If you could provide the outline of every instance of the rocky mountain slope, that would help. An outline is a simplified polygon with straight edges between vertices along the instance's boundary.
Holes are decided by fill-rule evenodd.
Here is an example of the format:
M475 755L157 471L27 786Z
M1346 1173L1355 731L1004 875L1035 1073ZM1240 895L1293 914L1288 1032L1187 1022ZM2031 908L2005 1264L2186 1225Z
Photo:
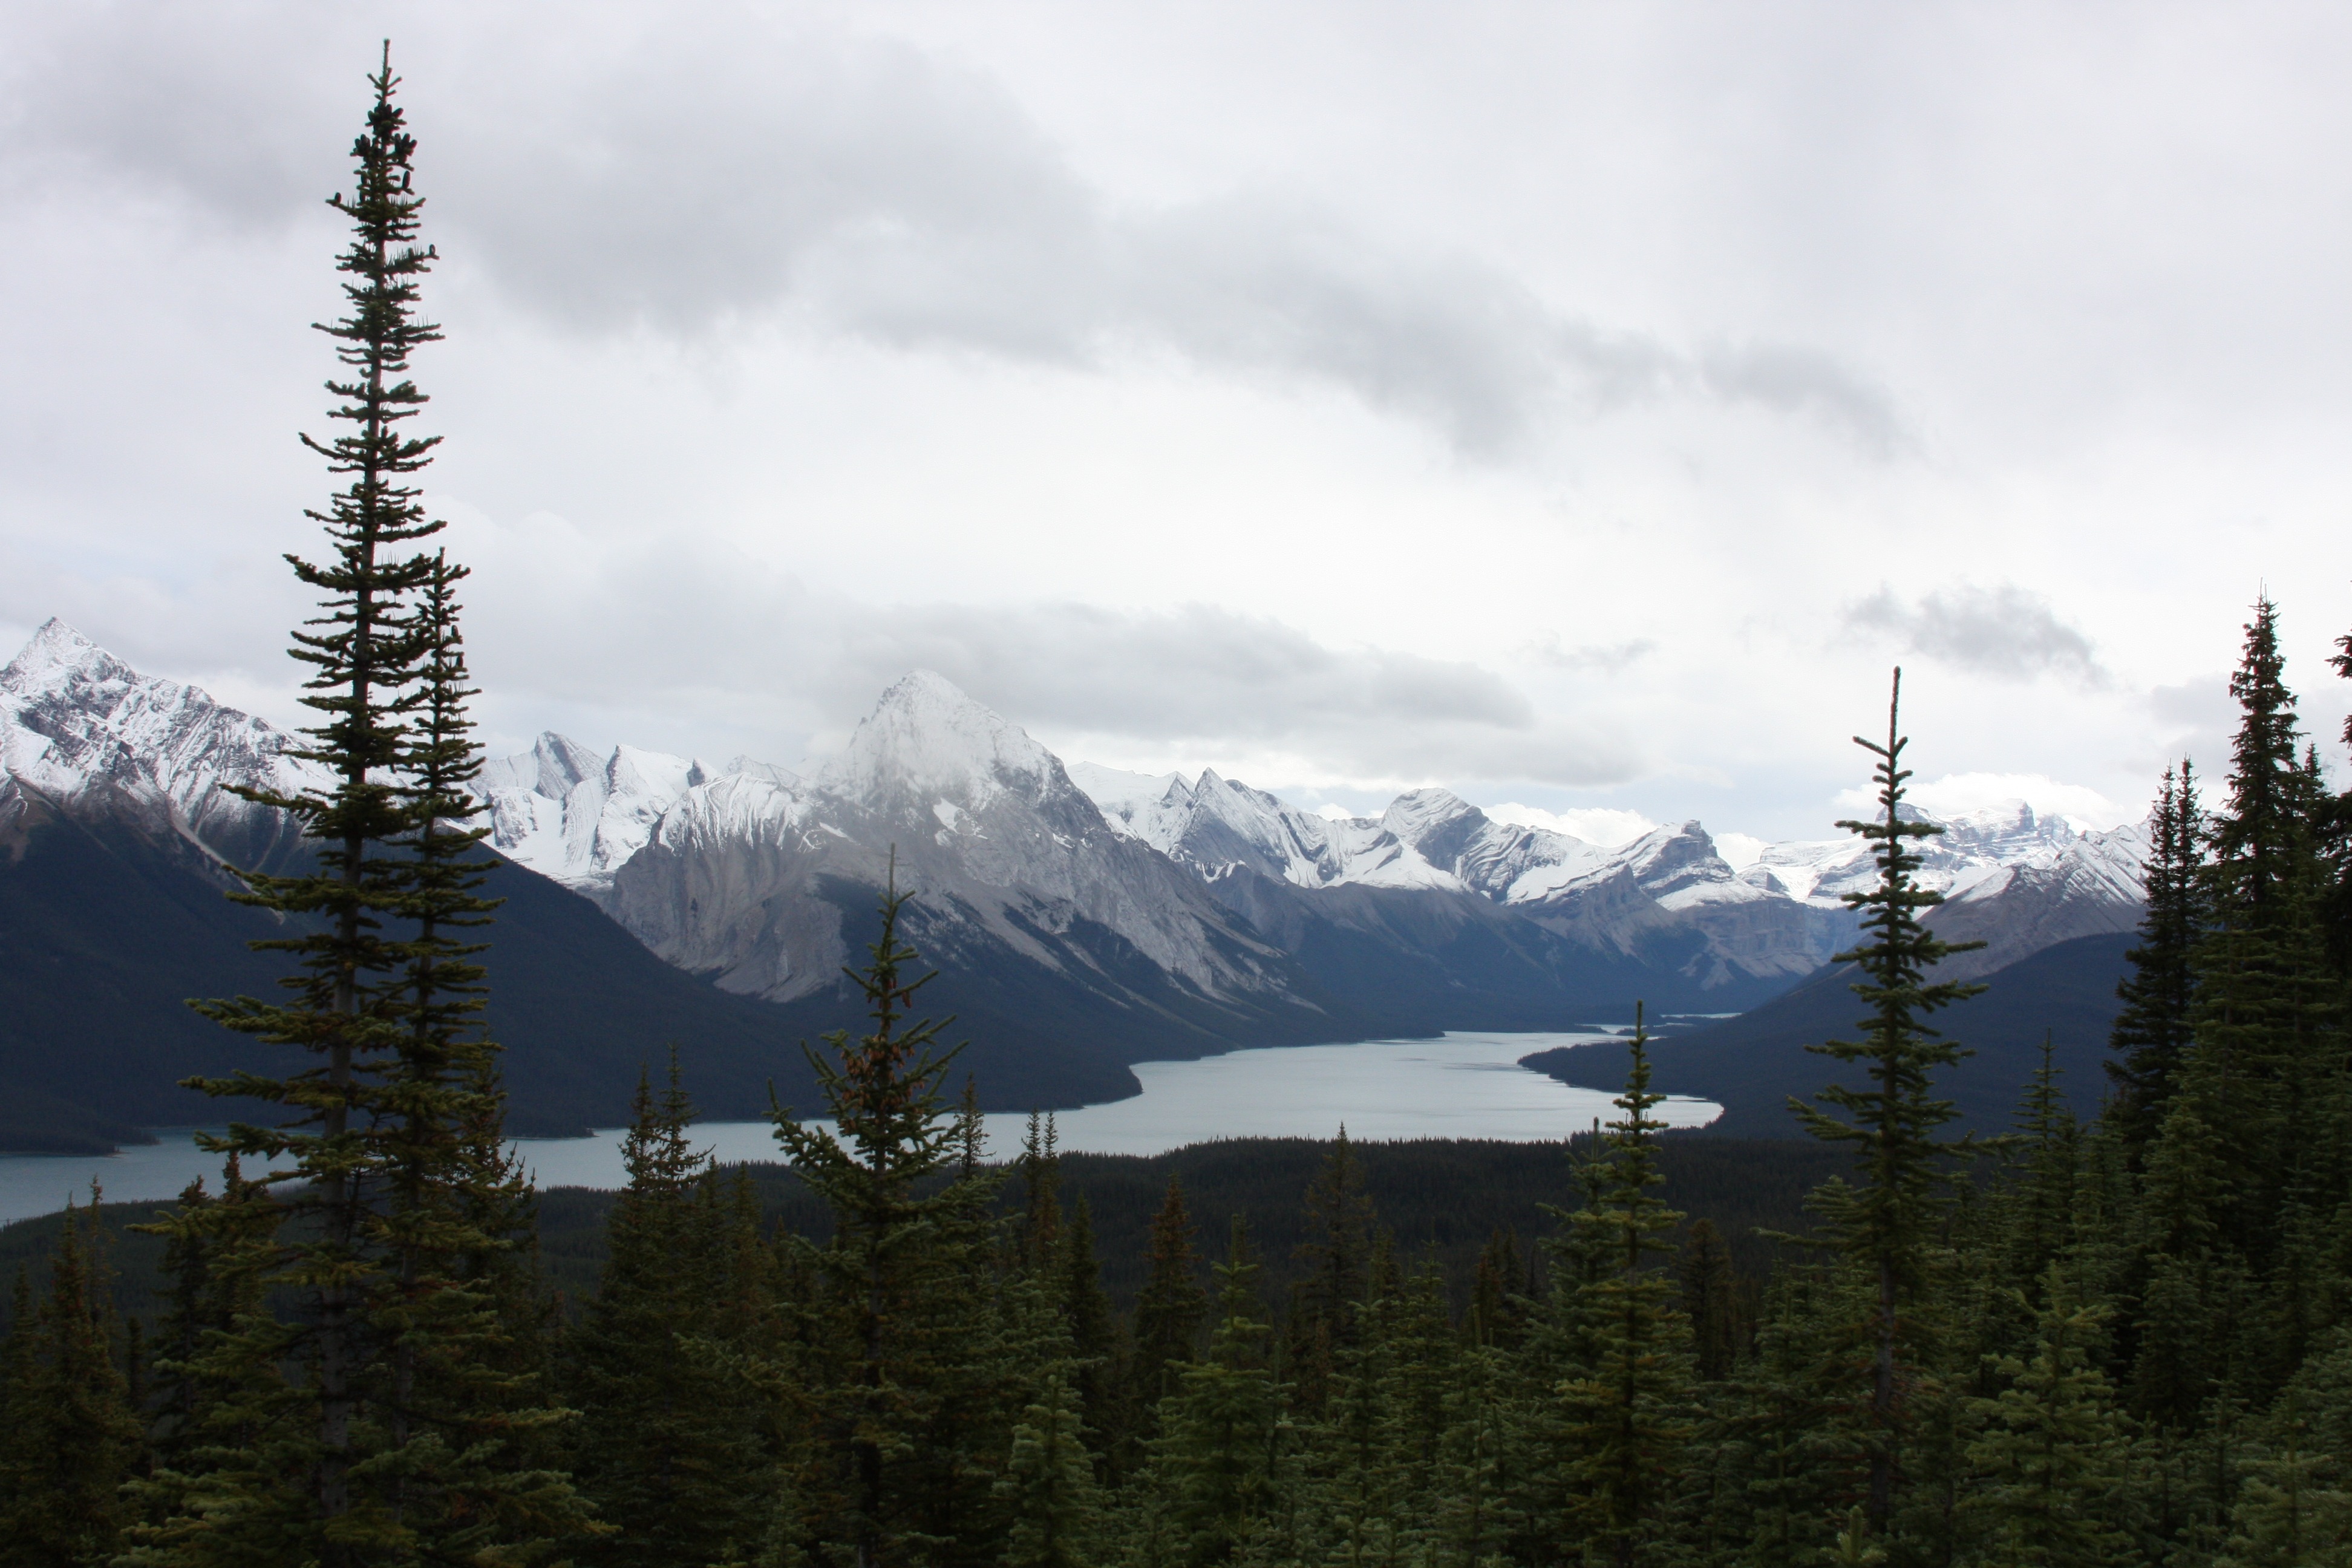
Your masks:
M1079 764L1071 770L1115 827L1146 842L1213 885L1245 872L1315 890L1347 886L1474 893L1592 950L1634 955L1679 939L1694 946L1685 976L1708 989L1790 983L1817 969L1852 936L1855 923L1842 897L1874 880L1867 847L1857 838L1770 845L1752 865L1735 871L1696 820L1658 828L1626 844L1604 847L1552 831L1497 821L1444 789L1422 789L1399 796L1379 818L1332 819L1301 811L1270 795L1205 771L1192 783ZM1950 900L1931 918L1951 941L1987 940L1987 950L1955 962L1969 976L1988 973L2062 940L2134 929L2141 910L2137 868L2146 845L2137 826L2087 833L2015 801L1985 812L1939 821L1945 835L1925 842L1921 879Z
M719 1037L737 1078L710 1089L731 1105L761 1072L802 1083L796 1040L856 1020L840 967L860 956L883 886L910 891L909 934L940 973L928 1000L958 1015L991 1104L1067 1104L1130 1091L1127 1063L1265 1044L1468 1028L1549 1028L1622 1016L1638 996L1663 1009L1727 1012L1754 1005L1815 970L1852 930L1837 894L1869 876L1857 843L1780 845L1735 871L1696 821L1611 847L1496 820L1442 789L1402 795L1380 817L1330 821L1215 773L1151 779L1061 762L1027 734L935 675L917 671L889 688L839 755L802 774L740 758L719 764L624 747L603 758L556 734L483 771L494 846L555 886L513 900L496 933L494 994L539 997L529 1018L502 1005L499 1032L598 1061L593 1085L540 1108L563 1119L626 1092L618 1064L660 1054L641 997L659 994L692 1054ZM298 787L311 775L281 732L187 686L143 676L52 621L0 675L0 865L66 864L32 856L46 825L81 832L80 856L129 858L164 904L213 910L224 864L274 866L303 853L284 817L221 786ZM2080 835L2020 810L1958 822L1930 853L1956 934L1990 933L1989 965L2074 936L2128 928L2137 916L2133 835ZM73 935L89 951L135 944L124 890L108 919ZM77 983L62 952L55 974L19 973L27 1005ZM20 871L16 909L70 909Z

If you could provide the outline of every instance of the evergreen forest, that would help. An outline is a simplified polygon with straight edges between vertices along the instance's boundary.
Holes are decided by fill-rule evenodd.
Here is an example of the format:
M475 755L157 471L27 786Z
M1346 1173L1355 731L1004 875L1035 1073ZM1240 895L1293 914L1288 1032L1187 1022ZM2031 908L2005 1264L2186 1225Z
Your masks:
M0 1362L0 1565L9 1568L607 1564L619 1568L1076 1568L1916 1565L2352 1565L2352 798L2332 793L2285 679L2276 606L2255 603L2231 686L2239 722L2226 777L2168 771L2157 794L2140 940L2091 1120L2048 1068L2021 1086L2010 1133L1954 1138L1937 1079L1967 1050L1935 1018L1975 988L1944 979L1917 849L1937 829L1908 809L1899 676L1864 754L1876 806L1853 823L1878 873L1856 906L1853 1028L1820 1045L1822 1089L1791 1109L1785 1160L1744 1143L1759 1186L1801 1175L1780 1204L1659 1127L1643 1029L1629 1037L1613 1121L1507 1158L1547 1163L1560 1199L1483 1228L1429 1218L1501 1154L1420 1154L1415 1182L1377 1182L1407 1157L1348 1142L1261 1155L1249 1198L1210 1207L1181 1178L1057 1154L1050 1119L999 1159L900 925L907 892L883 899L854 979L868 1020L811 1047L823 1102L773 1110L782 1173L718 1170L698 1149L674 1065L649 1064L625 1146L628 1186L588 1212L534 1191L505 1142L498 1050L478 1022L495 969L496 898L476 801L461 586L417 486L434 450L410 357L440 335L419 313L430 248L387 54L338 208L350 221L329 436L304 439L335 478L313 554L289 559L320 607L292 636L314 719L302 753L331 784L264 801L299 818L316 854L297 870L243 876L238 898L283 916L278 993L196 1004L279 1068L195 1082L240 1119L206 1142L221 1171L133 1226L150 1288L130 1310L97 1201L44 1229L40 1267L18 1270ZM1107 1255L1091 1196L1117 1194L1121 1247Z

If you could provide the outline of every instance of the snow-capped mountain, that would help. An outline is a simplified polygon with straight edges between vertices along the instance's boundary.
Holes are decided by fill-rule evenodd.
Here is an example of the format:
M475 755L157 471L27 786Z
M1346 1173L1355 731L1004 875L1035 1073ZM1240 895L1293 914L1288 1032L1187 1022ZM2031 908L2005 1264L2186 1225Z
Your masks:
M1446 790L1423 788L1399 796L1379 818L1332 819L1298 810L1271 795L1205 771L1193 783L1077 763L1071 771L1116 829L1142 839L1213 882L1243 868L1307 889L1353 885L1464 890L1514 908L1559 935L1631 953L1661 932L1682 929L1705 939L1693 977L1720 984L1736 976L1799 978L1826 962L1855 931L1843 895L1868 888L1876 877L1866 843L1855 837L1769 845L1751 866L1735 871L1696 820L1658 828L1622 846L1600 847L1555 831L1497 822ZM2138 827L2085 833L2017 801L1949 819L1912 812L1946 831L1921 843L1921 881L1948 899L1931 919L1951 941L1986 940L1986 950L1953 960L1954 973L1980 974L2070 937L2133 930L2140 914L2139 864L2147 846Z
M1943 835L1914 841L1923 863L1917 879L1947 900L1926 918L1947 941L1986 942L1984 949L1949 959L1941 973L1960 980L1986 974L2041 950L2076 937L2136 930L2143 907L2141 865L2149 848L2143 829L2136 824L2102 831L2078 829L2062 817L2040 817L2026 801L2012 800L1976 812L1944 817L1906 809L1912 819L1941 825ZM1866 890L1876 879L1869 848L1860 838L1790 843L1768 846L1756 863L1739 873L1742 883L1826 910L1843 907L1843 895Z
M654 825L645 847L617 869L606 909L661 956L732 988L784 1001L833 984L866 934L874 894L892 877L915 894L929 961L983 963L991 953L1040 966L1064 982L1172 1022L1192 1009L1313 1013L1284 956L1244 928L1193 878L1147 846L1116 833L1045 747L936 675L919 670L890 687L840 753L806 781L777 770L740 771L688 786Z
M152 835L198 848L210 859L257 865L295 839L279 813L247 803L223 785L289 793L324 782L324 771L286 754L296 741L265 721L220 704L198 688L142 675L53 617L0 672L0 844L19 844L26 826L43 809L129 820Z
M493 845L510 858L589 897L656 956L732 992L784 1003L829 994L869 933L874 899L896 868L919 943L968 1013L998 1009L1008 1036L1102 1031L1158 1053L1430 1026L1547 1026L1645 996L1741 1006L1818 967L1853 931L1840 894L1868 882L1867 851L1857 840L1777 845L1736 872L1696 821L1610 847L1495 819L1440 788L1401 795L1379 817L1328 819L1214 773L1152 777L1063 763L1023 731L932 673L917 671L887 689L841 753L807 775L740 758L720 764L622 746L602 758L554 733L482 772ZM185 685L143 676L53 621L0 674L0 843L44 809L108 815L241 865L296 843L283 815L238 800L223 784L287 790L323 782L281 732ZM2137 917L2137 833L2084 834L2021 806L1955 819L1927 848L1929 879L1952 900L1935 918L1951 937L1991 942L1977 970L2088 931L2129 929Z
M542 732L530 752L485 763L478 786L491 813L492 842L509 858L599 900L609 891L616 870L646 844L662 816L689 790L716 779L746 773L787 785L794 781L789 771L739 757L722 767L622 744L602 761L566 737Z
M1684 961L1701 985L1797 978L1826 960L1853 925L1833 899L1823 912L1798 900L1740 881L1697 822L1660 828L1627 845L1602 847L1555 831L1496 821L1444 789L1420 789L1397 797L1379 818L1330 819L1300 811L1268 794L1205 772L1192 784L1081 764L1073 773L1092 791L1108 821L1214 882L1242 868L1308 889L1350 885L1443 889L1511 907L1549 931L1591 948L1633 956L1670 933L1696 934L1702 948Z

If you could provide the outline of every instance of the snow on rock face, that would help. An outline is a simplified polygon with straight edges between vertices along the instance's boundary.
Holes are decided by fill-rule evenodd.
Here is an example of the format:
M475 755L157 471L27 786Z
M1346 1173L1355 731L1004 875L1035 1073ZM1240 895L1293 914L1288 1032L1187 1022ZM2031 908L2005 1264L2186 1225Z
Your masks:
M1074 784L1097 805L1112 828L1132 837L1134 818L1161 803L1173 791L1189 799L1190 792L1180 773L1147 774L1084 763L1065 763L1066 771Z
M918 671L892 686L838 756L804 785L740 774L688 789L661 816L646 846L619 868L606 909L670 963L715 976L722 986L785 1000L835 982L851 948L839 900L844 885L878 888L887 875L914 897L927 943L943 952L1005 949L1090 987L1117 991L1127 983L1096 967L1096 932L1109 932L1196 994L1215 998L1271 992L1276 955L1211 897L1205 882L1107 819L1045 747L936 675Z
M1330 818L1300 810L1274 795L1206 770L1190 785L1179 774L1159 779L1078 763L1070 775L1090 795L1114 830L1140 840L1212 881L1242 867L1299 887L1320 888L1347 883L1370 886L1460 889L1459 880L1433 865L1384 823L1359 818ZM1162 785L1155 796L1148 786Z
M827 792L874 804L890 798L943 798L970 808L983 808L999 792L1011 790L1036 801L1059 789L1075 792L1057 761L1044 746L934 672L917 669L892 685L854 732L845 751L822 769L816 784Z
M1658 828L1623 846L1601 847L1558 832L1496 822L1450 791L1428 787L1399 795L1378 820L1327 821L1210 771L1190 786L1180 776L1128 774L1080 765L1073 771L1117 830L1139 838L1212 880L1241 865L1308 889L1351 883L1462 889L1520 910L1554 930L1603 945L1631 948L1644 933L1679 925L1701 932L1723 973L1797 975L1811 971L1847 943L1855 922L1842 896L1875 884L1868 845L1857 837L1768 845L1753 862L1735 870L1697 821ZM2017 927L1970 964L2008 962L2069 936L2130 928L2138 917L2144 837L2135 826L2085 834L2016 801L1942 822L1948 831L1921 844L1921 881L1950 900L1933 919L1949 933Z
M215 858L251 863L285 835L278 813L242 800L225 785L292 794L332 783L324 770L285 754L297 742L263 721L223 706L195 686L144 677L54 617L43 625L24 649L0 671L0 764L14 790L26 789L64 807L124 809L152 830L172 832L201 846Z
M2015 870L2065 871L2078 879L2082 895L2105 902L2136 906L2142 901L2141 862L2147 851L2144 832L2132 825L2099 833L2078 831L2062 818L2040 818L2022 799L1947 819L1906 807L1906 819L1940 825L1943 834L1912 842L1922 861L1917 882L1952 900L1996 896ZM1826 908L1841 906L1844 894L1864 891L1876 883L1877 872L1869 844L1855 836L1831 841L1796 841L1769 846L1739 879L1752 886Z
M749 773L772 784L796 782L788 771L739 758L718 769L701 762L623 745L603 760L566 737L550 731L540 735L530 752L485 763L478 785L490 812L491 844L507 857L594 899L605 895L617 871L648 842L665 813L694 788L719 778Z

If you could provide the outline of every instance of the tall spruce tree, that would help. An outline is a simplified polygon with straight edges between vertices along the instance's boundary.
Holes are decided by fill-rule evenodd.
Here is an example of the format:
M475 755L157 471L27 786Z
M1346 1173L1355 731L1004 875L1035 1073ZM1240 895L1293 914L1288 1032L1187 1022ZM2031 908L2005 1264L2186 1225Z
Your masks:
M211 1094L257 1099L294 1113L273 1127L238 1123L204 1146L260 1163L291 1155L280 1200L295 1237L271 1283L304 1300L289 1344L262 1333L250 1345L256 1365L297 1355L306 1363L315 1455L302 1468L320 1558L331 1563L354 1560L376 1526L346 1524L354 1510L375 1511L353 1492L352 1471L366 1455L364 1373L379 1353L364 1306L390 1266L371 1228L380 1208L387 1131L398 1123L381 1082L406 1039L402 944L385 924L405 913L407 869L393 847L415 823L397 782L428 638L421 632L414 596L433 573L435 558L402 549L438 531L413 482L440 438L407 433L426 398L407 377L410 354L442 334L415 315L419 281L436 253L416 244L423 199L413 192L414 140L396 104L387 49L365 128L354 145L354 190L328 199L352 223L352 241L338 262L350 314L323 327L350 376L327 383L345 430L325 441L301 437L347 484L314 519L325 529L330 552L322 563L289 555L299 581L323 595L322 613L294 637L293 657L312 668L303 701L323 717L294 756L314 764L333 782L299 794L240 792L293 816L316 854L316 869L282 876L244 871L244 900L310 924L309 931L257 944L294 954L299 969L283 1003L244 997L197 1005L228 1028L310 1053L315 1065L279 1078L249 1072L193 1083Z
M1981 1431L1965 1453L1979 1481L1964 1506L1987 1563L2007 1568L2098 1568L2123 1560L2132 1502L2126 1489L2129 1434L2113 1405L2107 1380L2092 1357L2101 1336L2102 1309L2084 1303L2061 1265L2053 1262L2036 1283L2041 1299L2034 1338L2026 1354L1997 1357L1993 1368L2008 1385L1993 1396L1970 1401Z
M2139 926L2139 944L2125 954L2133 970L2117 986L2121 1005L2109 1039L2116 1058L2105 1064L2116 1091L2104 1119L2121 1141L2134 1169L2162 1125L2179 1067L2190 1044L2194 997L2193 948L2206 923L2201 908L2206 825L2190 762L2166 770L2147 826L2150 851L2142 869L2146 910Z
M565 1481L522 1460L517 1439L557 1419L498 1367L508 1330L482 1283L507 1238L485 1229L486 1199L513 1179L501 1146L495 1047L478 1037L482 973L467 929L488 918L469 785L478 767L454 590L464 571L411 547L443 526L426 515L415 480L439 439L408 432L425 398L407 376L410 354L441 334L416 316L418 283L436 254L416 243L422 205L387 48L355 158L354 190L329 200L352 225L340 262L349 314L325 327L347 374L328 383L342 433L306 443L346 484L314 519L328 535L322 561L289 556L299 580L324 595L320 615L294 634L294 658L310 667L304 701L323 718L296 752L323 780L303 793L240 792L294 817L315 860L309 870L242 873L242 900L288 917L295 933L255 944L295 958L283 1001L240 997L195 1005L229 1029L309 1054L310 1065L279 1076L248 1071L192 1086L277 1107L276 1125L237 1123L203 1146L274 1173L232 1182L182 1228L236 1314L182 1371L214 1394L164 1519L141 1534L140 1560L157 1563L311 1559L331 1565L423 1556L521 1563L551 1552L582 1516Z
M1116 1479L1131 1420L1119 1321L1101 1283L1090 1203L1082 1196L1073 1208L1059 1237L1052 1277L1054 1299L1068 1337L1071 1368L1066 1381L1077 1395L1087 1447L1097 1457L1097 1472L1106 1482Z
M1683 1219L1651 1191L1664 1180L1657 1168L1660 1125L1650 1114L1665 1097L1653 1090L1646 1030L1638 1006L1626 1088L1614 1102L1621 1114L1609 1123L1600 1163L1602 1205L1576 1214L1587 1256L1607 1259L1607 1268L1579 1287L1580 1314L1591 1339L1587 1366L1559 1386L1570 1482L1569 1518L1610 1562L1627 1568L1644 1558L1677 1483L1679 1459L1692 1431L1689 1321L1676 1307L1675 1284L1654 1260L1668 1250L1665 1237Z
M762 1468L752 1395L708 1348L725 1336L735 1250L708 1154L690 1143L692 1110L673 1054L667 1089L657 1095L642 1077L622 1152L628 1182L609 1212L605 1264L597 1292L573 1337L571 1394L583 1417L572 1459L580 1487L614 1532L582 1552L583 1561L656 1568L696 1568L746 1554L759 1524Z
M1963 1051L1926 1022L1932 1014L1979 992L1983 987L1929 978L1942 959L1982 944L1944 942L1920 918L1943 897L1916 880L1922 859L1911 846L1943 830L1906 812L1906 738L1899 726L1900 669L1892 685L1885 742L1853 739L1875 759L1879 816L1837 824L1871 843L1879 876L1875 887L1843 898L1860 914L1864 941L1834 960L1856 964L1864 978L1852 988L1868 1008L1859 1041L1832 1040L1808 1049L1868 1069L1867 1088L1832 1084L1817 1097L1832 1109L1790 1102L1813 1136L1854 1152L1857 1182L1823 1188L1816 1205L1833 1244L1867 1272L1874 1290L1870 1320L1867 1519L1874 1533L1884 1536L1892 1514L1905 1426L1909 1340L1903 1307L1924 1282L1925 1258L1941 1211L1948 1158L1957 1146L1936 1134L1954 1116L1950 1102L1934 1098L1935 1073L1960 1060Z
M1198 1568L1232 1561L1292 1501L1284 1392L1270 1363L1270 1327L1259 1317L1255 1261L1244 1223L1234 1217L1227 1263L1214 1267L1219 1284L1215 1324L1206 1358L1183 1371L1179 1390L1160 1405L1160 1430L1146 1486L1159 1492L1175 1545L1173 1560Z
M2300 752L2295 696L2285 685L2275 605L2259 599L2231 688L2241 713L2225 800L2212 816L2210 862L2201 869L2203 929L2194 946L2193 1041L2175 1094L2190 1099L2194 1122L2228 1147L2230 1158L2207 1164L2199 1177L2200 1194L2230 1246L2257 1275L2275 1264L2294 1168L2309 1149L2327 1144L2338 1130L2325 1118L2341 1100L2343 1076L2339 1028L2342 989L2327 967L2318 914L2325 893L2316 828L2323 792Z
M47 1288L36 1308L20 1275L16 1310L0 1360L6 1382L0 1389L0 1564L7 1568L99 1568L117 1556L128 1514L121 1490L142 1436L121 1359L121 1331L99 1227L99 1194L94 1186L87 1210L68 1205L59 1238L49 1258Z
M996 1255L987 1217L1001 1179L980 1165L978 1114L950 1110L940 1090L954 1055L935 1049L944 1021L913 1020L909 1013L927 975L913 973L919 955L898 935L909 895L898 891L894 872L880 906L881 929L865 966L845 972L866 999L871 1026L854 1041L845 1030L827 1037L830 1053L808 1052L833 1127L803 1122L779 1106L774 1132L797 1173L833 1212L835 1235L824 1247L793 1239L818 1289L813 1310L821 1382L805 1394L821 1431L803 1493L834 1500L813 1542L863 1568L904 1563L963 1561L995 1550L979 1512L1001 1505L982 1427L996 1415L987 1385L1002 1391L993 1293L985 1278ZM1020 1405L1003 1411L1007 1442Z
M1003 1568L1089 1568L1097 1561L1103 1513L1087 1448L1082 1438L1081 1398L1061 1374L1048 1374L1013 1427L1004 1472L995 1486L1011 1519L1003 1561Z
M544 1435L565 1418L548 1405L536 1361L516 1342L538 1333L537 1303L511 1289L509 1256L530 1208L527 1180L505 1149L498 1046L480 1037L486 943L467 940L497 906L478 892L495 863L480 854L479 806L469 791L481 765L467 707L471 697L455 590L467 574L436 552L415 596L413 624L424 651L396 777L411 826L397 847L404 882L401 1005L406 1036L382 1076L382 1216L370 1218L372 1238L390 1260L363 1308L384 1364L370 1372L383 1426L380 1468L392 1520L384 1542L394 1552L454 1559L482 1550L519 1556L543 1554L583 1529L587 1512L564 1477L543 1467Z
M1159 1432L1158 1406L1180 1384L1181 1371L1199 1352L1201 1330L1208 1310L1208 1297L1199 1281L1200 1259L1194 1243L1195 1230L1187 1209L1180 1178L1171 1173L1161 1207L1151 1222L1143 1283L1137 1294L1132 1319L1129 1398L1137 1413L1136 1431L1145 1443Z
M1704 1382L1718 1382L1730 1376L1745 1341L1737 1277L1725 1239L1712 1221L1702 1216L1690 1224L1680 1269L1683 1310L1691 1324L1696 1374Z
M1329 1391L1334 1365L1355 1346L1366 1293L1376 1217L1368 1194L1365 1171L1342 1125L1305 1197L1307 1232L1294 1256L1305 1268L1291 1295L1286 1360L1302 1411L1318 1415Z

